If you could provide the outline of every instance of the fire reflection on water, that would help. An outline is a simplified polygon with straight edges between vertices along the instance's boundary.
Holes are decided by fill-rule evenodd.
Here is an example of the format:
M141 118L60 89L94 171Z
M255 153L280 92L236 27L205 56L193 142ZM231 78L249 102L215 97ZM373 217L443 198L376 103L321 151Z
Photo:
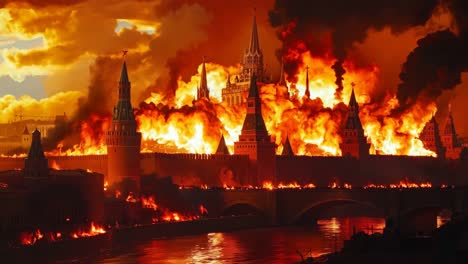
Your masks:
M212 264L223 263L222 258L223 260L223 244L224 240L223 233L209 233L207 235L208 241L207 245L203 245L197 244L194 247L191 252L191 256L187 259L186 263L208 263Z

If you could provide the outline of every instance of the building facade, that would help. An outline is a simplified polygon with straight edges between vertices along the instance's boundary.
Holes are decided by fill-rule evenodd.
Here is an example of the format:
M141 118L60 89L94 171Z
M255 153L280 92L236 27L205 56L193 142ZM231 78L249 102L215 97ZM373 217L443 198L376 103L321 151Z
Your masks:
M243 55L243 59L241 63L240 73L235 76L233 80L229 76L227 81L226 86L222 91L222 101L227 103L229 106L241 104L246 101L246 95L249 90L251 77L255 74L259 84L268 83L271 81L267 74L263 61L263 54L260 48L257 28L256 17L254 14L253 21L252 31L249 45Z

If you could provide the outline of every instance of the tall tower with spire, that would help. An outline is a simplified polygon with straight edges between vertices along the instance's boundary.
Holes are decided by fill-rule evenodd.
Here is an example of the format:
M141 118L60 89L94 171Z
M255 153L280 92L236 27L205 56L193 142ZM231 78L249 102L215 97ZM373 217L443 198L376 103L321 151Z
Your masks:
M309 99L310 99L310 95L309 82L309 76L308 74L309 66L306 66L306 83L305 94L304 96Z
M255 74L259 80L259 81L263 81L264 75L264 71L263 56L262 52L260 48L257 27L256 20L256 16L254 13L253 20L252 31L248 48L245 50L242 63L242 70L239 78L241 82L249 82L252 75Z
M426 123L424 128L419 137L420 139L423 143L425 148L432 151L436 153L438 158L445 158L445 147L443 146L439 132L439 127L434 115L433 115L431 119Z
M32 134L32 139L30 149L28 155L25 160L25 165L23 175L25 179L30 180L47 179L49 175L48 160L45 156L43 150L41 142L41 133L36 129Z
M209 91L207 83L207 77L205 63L205 57L203 57L203 61L202 68L200 83L199 87L197 89L197 99L205 98L205 99L209 100Z
M348 115L346 123L343 131L342 138L342 143L340 143L340 147L342 152L342 156L346 156L350 157L359 158L367 157L369 154L370 144L367 142L359 116L359 106L356 99L354 91L354 84L351 85L353 86L348 107Z
M237 105L245 102L245 95L249 89L249 83L252 76L255 75L259 83L270 83L270 78L266 72L263 60L263 54L260 48L257 26L256 19L256 15L254 14L251 34L248 48L244 52L239 75L237 75L233 83L228 82L226 86L222 91L222 98L223 102L227 102L228 105Z
M106 133L106 137L108 166L107 178L110 184L119 183L123 183L125 188L132 190L139 188L140 177L140 155L141 133L137 132L137 124L134 115L133 109L131 105L131 85L128 76L126 63L124 60L119 83L118 101L114 108L111 127Z
M276 178L276 163L275 144L272 142L265 125L261 110L261 101L258 90L256 78L255 74L251 76L249 95L247 99L247 114L244 121L239 141L234 143L234 154L239 155L248 155L252 164L252 176L253 178L249 184L260 184L264 181L270 181L274 182Z
M462 146L459 140L455 129L453 117L452 116L451 105L449 105L449 113L447 119L446 119L444 128L442 132L442 142L446 149L446 153L445 157L448 159L457 159L461 156L460 155L462 148Z

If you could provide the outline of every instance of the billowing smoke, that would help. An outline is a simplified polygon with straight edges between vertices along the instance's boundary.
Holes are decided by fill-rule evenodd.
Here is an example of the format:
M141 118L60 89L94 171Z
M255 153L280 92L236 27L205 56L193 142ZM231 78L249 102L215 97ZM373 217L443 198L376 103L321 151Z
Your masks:
M468 65L466 47L463 46L461 39L449 30L435 32L428 35L418 41L418 47L409 54L407 60L402 67L402 71L400 75L401 82L398 88L397 96L400 103L400 108L406 108L422 100L428 102L432 102L440 96L444 90L453 88L461 82L461 72L466 70Z
M403 111L417 102L432 102L440 96L444 90L451 90L457 85L461 83L461 73L468 70L468 26L467 22L468 10L468 5L467 1L459 0L452 0L445 3L449 9L454 15L456 20L458 32L453 32L449 30L442 30L429 34L417 42L418 46L408 55L407 60L402 67L402 71L400 75L401 82L398 87L398 91L397 96L401 105L397 111Z
M347 55L347 50L351 48L353 43L363 41L366 37L369 29L381 29L386 26L391 27L393 32L400 32L417 25L422 25L428 20L439 1L435 0L416 0L412 1L402 0L385 0L379 1L367 0L345 1L337 0L312 2L305 0L292 1L284 0L276 0L274 7L269 13L271 25L278 28L278 35L283 44L282 53L286 52L289 48L297 46L297 42L303 42L314 56L327 56L330 51L337 59L333 68L336 74L337 94L338 97L342 89L342 82L344 71L342 64ZM287 69L290 76L297 72L300 65L299 61L290 59ZM327 48L331 41L332 51Z

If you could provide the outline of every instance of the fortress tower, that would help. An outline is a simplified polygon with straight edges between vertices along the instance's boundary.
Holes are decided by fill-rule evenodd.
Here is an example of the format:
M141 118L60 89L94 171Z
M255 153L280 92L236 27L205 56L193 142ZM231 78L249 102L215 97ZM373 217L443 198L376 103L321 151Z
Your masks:
M439 127L434 115L433 115L431 119L425 126L419 137L424 144L425 148L432 151L436 153L438 158L445 158L445 147L443 146L439 132Z
M119 83L119 91L118 102L114 108L112 122L110 130L106 132L106 138L108 162L107 180L111 184L124 182L129 189L134 189L139 187L140 181L140 155L141 133L137 132L137 125L130 99L131 89L131 85L128 78L126 63L124 60Z
M228 81L225 88L222 91L222 98L223 102L227 102L228 105L237 105L243 103L245 99L243 94L249 90L249 83L252 76L256 74L257 80L261 83L269 83L270 79L266 73L263 62L263 54L260 48L256 20L256 16L254 15L251 35L248 48L244 52L239 75L235 77L234 82Z
M209 91L207 83L207 79L205 63L205 59L203 56L203 62L202 67L201 78L199 87L197 87L197 100L204 98L208 100L209 100Z
M32 134L32 139L30 149L27 158L25 158L24 177L27 180L31 180L48 179L49 174L48 161L44 154L41 142L41 133L36 129Z
M361 158L369 156L369 152L370 144L367 142L359 116L359 106L355 97L354 88L354 83L353 85L352 92L350 98L348 114L347 120L343 132L342 139L342 143L340 143L340 147L342 152L342 156L348 156L356 158Z
M448 159L457 159L461 156L460 155L462 148L462 146L457 136L451 111L451 107L449 105L449 114L446 120L444 130L443 128L442 135L442 142L446 149L445 157Z
M252 165L252 174L255 174L256 179L251 180L250 184L260 184L264 181L270 181L274 182L276 177L276 165L275 144L272 142L267 130L265 124L261 111L261 101L258 90L255 73L251 78L250 85L249 95L247 99L247 114L244 121L241 134L239 137L239 141L234 143L234 154L238 155L248 155Z

